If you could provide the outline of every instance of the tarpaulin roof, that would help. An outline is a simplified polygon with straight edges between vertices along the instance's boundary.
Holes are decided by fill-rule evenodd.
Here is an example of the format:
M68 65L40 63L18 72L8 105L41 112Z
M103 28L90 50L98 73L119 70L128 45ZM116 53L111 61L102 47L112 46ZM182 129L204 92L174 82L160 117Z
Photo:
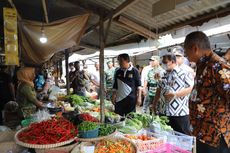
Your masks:
M24 21L20 22L20 34L21 38L22 56L22 57L26 63L27 60L30 64L40 64L45 62L51 58L54 54L67 48L69 48L78 44L79 43L85 28L89 15L90 14L86 14L84 15L78 16L73 18L56 21L48 24L41 25L41 23L30 21ZM47 43L43 44L39 41L39 37L40 38L42 34L41 29L42 26L45 34L48 39Z

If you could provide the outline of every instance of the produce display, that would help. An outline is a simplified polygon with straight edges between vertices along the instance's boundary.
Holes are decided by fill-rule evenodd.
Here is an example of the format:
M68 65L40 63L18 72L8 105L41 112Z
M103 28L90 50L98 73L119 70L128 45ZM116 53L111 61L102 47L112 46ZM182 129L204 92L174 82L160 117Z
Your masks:
M18 134L18 139L23 142L31 144L53 144L65 141L67 141L76 137L78 133L78 131L73 124L69 121L63 118L54 118L49 120L48 120L40 122L41 123L32 123L29 127Z
M170 127L172 126L167 125L169 122L168 118L165 116L160 116L162 117L157 116L153 116L153 120L150 125L150 130L153 132L160 133L158 132L165 131L171 131L174 130Z
M89 131L94 130L100 127L99 126L97 123L86 121L82 122L78 127L78 130L81 131Z
M127 117L128 118L132 119L136 119L142 122L142 124L144 128L148 127L152 120L152 116L148 114L143 114L132 112L128 114Z
M76 95L75 94L70 96L69 97L70 102L71 102L76 105L80 105L80 106L84 105L85 102L95 103L95 101L90 99L90 98L82 96Z
M111 134L115 132L116 130L117 129L113 126L108 124L102 124L101 126L100 124L99 132L99 136L106 136Z
M126 140L121 140L117 139L119 140L114 141L116 140L103 140L96 145L96 149L95 149L94 153L136 153L136 151L133 145L133 144Z
M121 117L121 116L113 112L106 112L105 115L105 122L108 123L112 123L112 124L120 122L122 118Z
M137 140L147 141L150 140L156 140L156 138L155 137L151 137L143 134L139 135L124 135L125 137L130 139Z
M88 113L83 113L79 115L80 116L78 117L84 121L97 122L98 122L100 121L96 118L92 116Z

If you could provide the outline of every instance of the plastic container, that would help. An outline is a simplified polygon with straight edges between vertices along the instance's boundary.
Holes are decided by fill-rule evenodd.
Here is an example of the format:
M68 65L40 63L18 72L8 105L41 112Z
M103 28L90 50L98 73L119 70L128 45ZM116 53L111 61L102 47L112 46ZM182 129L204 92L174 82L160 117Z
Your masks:
M187 135L183 134L179 132L174 131L172 134L168 134L167 137L167 143L169 143L177 146L186 150L191 151L192 151L192 150L194 146L195 141L195 137L194 137Z
M171 144L165 143L167 144L164 144L156 148L151 151L146 152L148 153L190 153L192 152L183 149L177 146Z
M149 132L146 130L142 130L138 132L139 133L135 135L137 136L142 135L147 135L149 137L153 137L157 139L151 140L147 140L145 141L141 140L137 140L129 139L134 142L137 147L138 151L141 152L145 152L150 151L156 148L157 148L162 145L166 142L166 137L161 135Z
M88 131L78 131L80 139L81 138L94 138L98 137L99 131L99 126L97 129Z

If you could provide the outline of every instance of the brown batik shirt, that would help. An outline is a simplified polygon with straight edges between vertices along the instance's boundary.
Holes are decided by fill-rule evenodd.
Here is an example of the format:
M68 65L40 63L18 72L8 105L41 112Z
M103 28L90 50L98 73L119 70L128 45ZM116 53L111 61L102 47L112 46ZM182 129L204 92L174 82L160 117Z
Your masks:
M229 148L230 146L230 86L230 67L220 57L213 53L208 57L202 57L197 65L197 71L194 88L190 104L190 111L191 123L193 127L193 135L197 137L197 139L211 146L215 147L219 146L220 137L223 136Z

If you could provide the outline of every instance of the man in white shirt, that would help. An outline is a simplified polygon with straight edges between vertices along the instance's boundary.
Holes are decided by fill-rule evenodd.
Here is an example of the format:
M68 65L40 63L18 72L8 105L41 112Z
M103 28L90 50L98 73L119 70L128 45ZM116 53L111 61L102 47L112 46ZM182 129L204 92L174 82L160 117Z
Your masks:
M99 63L95 63L95 69L97 70L92 73L91 72L91 76L90 79L93 84L95 87L96 91L99 97L100 80L100 76L99 67Z

